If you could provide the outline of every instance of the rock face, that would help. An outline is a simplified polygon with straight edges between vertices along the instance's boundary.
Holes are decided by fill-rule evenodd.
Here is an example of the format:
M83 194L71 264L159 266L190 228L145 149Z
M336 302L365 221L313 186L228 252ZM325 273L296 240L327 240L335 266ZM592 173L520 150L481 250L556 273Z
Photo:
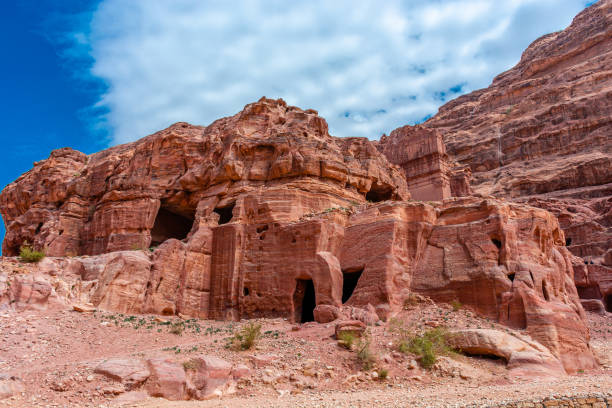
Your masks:
M14 255L25 240L55 256L89 255L46 259L40 265L50 275L62 275L71 299L103 309L126 313L154 313L216 319L284 317L297 322L333 320L337 318L373 323L398 313L411 294L420 293L442 302L457 300L486 316L513 327L523 329L559 359L568 372L593 366L583 311L573 281L573 257L565 246L565 238L554 215L544 210L489 198L463 198L434 203L411 201L404 173L384 157L373 143L363 138L336 139L328 134L326 122L314 112L287 106L282 100L261 99L233 117L221 119L205 128L181 123L135 142L87 156L69 149L58 150L0 193L0 208L8 228L3 250ZM181 371L162 362L149 363L151 392L178 400L188 392ZM426 146L406 154L421 164L443 160L443 145L435 132L423 130ZM404 171L411 168L399 157Z
M437 131L418 126L405 126L393 131L388 137L383 134L377 146L390 162L401 166L407 179L409 191L414 199L428 201L437 201L451 197L450 166L441 134Z
M407 180L409 190L413 199L427 201L436 201L454 197L471 196L471 171L468 166L459 164L450 160L446 152L445 144L439 131L421 126L404 126L393 131L389 136L383 135L376 145L379 151L385 155L390 162L401 167Z
M573 198L607 196L612 182L612 145L609 140L612 127L612 1L602 0L581 12L567 29L541 37L530 45L516 66L496 77L490 87L458 98L441 107L437 114L423 125L438 130L443 134L448 154L461 163L470 165L474 177L473 186L480 193L508 197L517 197L553 193Z
M565 374L562 366L558 359L553 356L547 348L536 342L518 338L509 334L497 330L487 329L466 329L451 333L449 341L452 346L468 354L497 356L505 360L509 369L514 375L523 376L557 376Z
M53 151L47 160L36 163L34 168L6 187L0 195L0 209L7 228L3 249L3 255L16 255L25 240L53 256L95 254L155 246L170 237L182 239L189 235L201 240L208 232L203 223L223 224L233 217L246 218L254 216L243 212L245 208L235 207L239 198L264 190L266 205L257 216L265 218L264 212L278 212L279 220L298 217L305 213L321 211L334 205L345 205L350 202L380 201L395 198L409 198L405 181L399 170L391 166L366 138L334 138L328 134L327 123L312 110L305 111L287 105L281 100L263 99L247 106L237 115L219 120L205 128L181 123L133 143L117 146L89 156L68 148ZM280 208L289 201L293 202L294 208Z
M403 140L405 134L420 132L425 128L442 133L449 158L468 167L473 175L472 186L475 193L509 198L547 209L559 217L570 251L590 263L601 264L604 255L612 243L612 0L600 0L579 14L567 29L541 37L528 47L515 67L497 76L489 87L460 97L442 106L436 115L419 127L397 129L386 142L397 149L404 144L409 151L409 142ZM461 178L451 177L451 184L460 192ZM604 275L610 277L612 269L608 268Z

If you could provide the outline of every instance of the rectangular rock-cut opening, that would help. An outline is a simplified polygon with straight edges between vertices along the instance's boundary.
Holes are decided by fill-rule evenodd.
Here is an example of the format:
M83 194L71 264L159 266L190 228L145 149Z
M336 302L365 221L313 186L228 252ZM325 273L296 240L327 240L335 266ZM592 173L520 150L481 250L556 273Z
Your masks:
M157 214L153 228L151 231L151 246L157 246L171 238L182 240L186 238L190 231L193 225L194 217L189 217L173 212L167 208L161 207Z
M380 202L384 201L391 200L393 196L393 190L388 186L375 186L373 185L371 189L367 192L365 197L367 201L372 202Z
M598 300L602 298L601 292L600 291L598 285L590 285L588 286L577 286L577 288L578 294L580 299L598 299Z
M609 294L605 296L604 303L606 311L612 313L612 294Z
M360 268L355 270L343 270L343 280L342 303L345 304L349 300L353 293L363 272L364 268Z
M231 203L231 204L225 207L219 207L214 209L214 212L218 214L219 218L218 225L221 225L229 223L232 220L233 216L233 212L235 205L235 203Z
M314 310L316 306L316 299L313 281L310 279L297 279L296 286L293 297L294 313L294 321L303 323L311 321L314 321Z

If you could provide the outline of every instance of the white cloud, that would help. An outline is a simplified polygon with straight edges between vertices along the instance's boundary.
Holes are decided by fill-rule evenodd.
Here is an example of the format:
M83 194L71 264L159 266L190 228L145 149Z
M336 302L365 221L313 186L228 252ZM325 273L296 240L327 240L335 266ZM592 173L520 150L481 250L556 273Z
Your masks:
M438 0L434 1L398 0L353 2L347 0L273 1L238 0L234 1L166 0L102 0L88 27L75 35L75 46L93 58L90 74L105 81L108 85L97 106L106 112L94 119L110 129L114 144L134 140L179 121L205 125L220 117L231 115L262 96L283 98L290 104L318 110L329 122L331 133L338 136L366 136L374 139L398 126L419 121L435 112L440 105L456 96L488 85L494 76L518 62L523 49L540 35L565 28L584 6L584 0Z

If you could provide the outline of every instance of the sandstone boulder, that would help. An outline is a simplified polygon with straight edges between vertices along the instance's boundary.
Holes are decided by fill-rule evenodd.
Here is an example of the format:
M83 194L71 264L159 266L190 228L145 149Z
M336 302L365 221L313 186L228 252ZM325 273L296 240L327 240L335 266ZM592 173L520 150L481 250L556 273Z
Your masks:
M232 378L232 365L228 362L222 359L211 356L203 356L189 360L195 369L188 371L190 394L194 399L202 400L217 397L221 397L222 395L232 393L233 389L231 382Z
M598 299L581 299L581 303L586 312L587 311L598 314L604 316L606 315L606 310L604 305L602 301Z
M184 369L180 364L164 359L151 359L146 361L151 374L146 384L146 389L151 396L165 398L171 400L182 400L186 399L187 393L187 378Z
M11 376L4 374L0 374L0 400L6 399L19 394L25 391L25 388L22 381L18 377Z
M0 272L0 310L6 309L25 310L44 310L51 306L62 307L62 300L57 297L49 277L37 273L31 274L14 274L8 275Z
M101 374L107 377L120 382L130 387L136 386L145 382L150 377L150 372L147 366L143 361L134 359L112 359L100 363L94 370L95 373Z
M497 356L503 358L507 363L508 369L516 376L534 375L539 376L561 376L566 374L560 360L553 356L547 348L536 342L518 338L509 334L497 330L487 329L466 329L458 331L453 331L449 337L450 345L468 354Z

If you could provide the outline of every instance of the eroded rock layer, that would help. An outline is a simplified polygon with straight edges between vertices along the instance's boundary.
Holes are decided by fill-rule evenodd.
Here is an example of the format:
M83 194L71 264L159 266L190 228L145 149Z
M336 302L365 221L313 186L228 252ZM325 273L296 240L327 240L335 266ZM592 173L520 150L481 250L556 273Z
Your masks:
M566 30L541 37L529 46L516 66L496 77L490 87L460 97L442 106L437 114L423 125L443 132L448 153L462 163L470 165L474 177L473 184L478 192L497 196L516 197L578 189L589 186L598 188L593 191L576 192L582 196L597 196L599 190L609 196L607 184L612 183L612 144L610 140L612 129L612 0L602 0L580 13Z
M473 176L472 187L475 193L509 198L547 209L559 217L570 251L603 271L590 275L612 278L612 269L604 263L605 254L612 246L612 0L600 0L579 14L567 29L541 37L528 47L515 67L497 76L489 87L460 97L442 106L436 115L419 127L395 130L385 142L396 146L406 134L418 132L424 127L442 133L449 158L469 167ZM463 171L456 171L450 177L456 191L464 190L469 175ZM608 285L602 283L603 293L597 298L612 311L612 300L606 300ZM599 286L597 282L589 281L588 287Z
M26 241L54 256L90 255L44 259L39 266L42 276L26 280L15 274L0 278L0 307L40 306L60 289L63 297L101 309L129 313L152 313L216 319L283 317L297 322L354 319L370 324L398 313L414 292L442 302L459 301L483 315L525 331L551 351L568 372L595 365L588 343L589 336L574 281L575 257L565 248L565 237L555 217L545 210L498 200L469 197L434 203L411 201L403 170L390 163L373 143L363 138L336 139L328 134L326 122L314 112L287 106L282 100L261 99L238 114L201 127L180 123L140 140L87 156L69 149L56 151L0 193L0 208L8 229L3 249L10 256ZM440 159L428 150L416 160Z
M288 106L281 100L263 99L247 106L238 115L218 120L206 128L179 122L169 128L133 143L117 146L89 156L68 148L53 151L47 160L36 163L34 168L6 187L0 195L0 208L7 230L3 246L3 255L16 255L25 240L53 256L91 254L147 247L161 243L166 237L185 238L188 234L200 236L199 221L215 212L221 224L233 215L249 218L253 215L232 210L237 198L253 191L267 190L272 194L259 213L291 203L290 207L279 208L277 216L289 218L353 201L360 202L410 197L400 170L392 167L366 138L335 138L329 135L326 121L314 111ZM296 197L294 201L281 199L288 194Z

